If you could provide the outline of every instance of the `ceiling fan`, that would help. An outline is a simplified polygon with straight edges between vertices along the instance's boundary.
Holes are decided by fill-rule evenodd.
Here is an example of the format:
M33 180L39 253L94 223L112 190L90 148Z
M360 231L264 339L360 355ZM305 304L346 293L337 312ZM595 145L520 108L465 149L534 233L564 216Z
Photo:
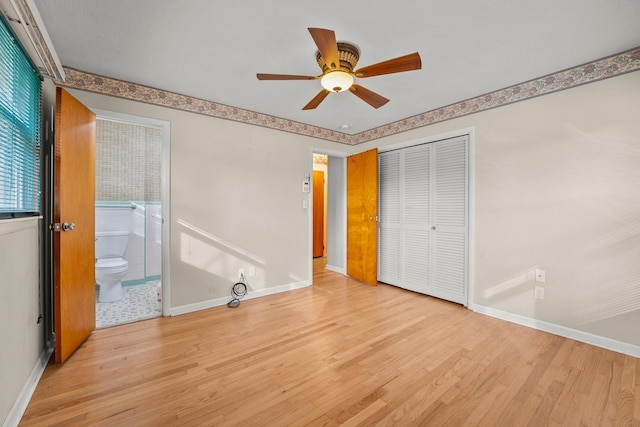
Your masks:
M354 67L359 59L360 51L355 45L349 43L336 41L335 32L331 30L318 28L308 28L311 35L318 49L316 53L316 60L322 71L320 76L312 76L257 73L258 80L320 80L323 88L308 104L304 106L303 110L315 109L331 92L340 92L348 90L355 95L376 109L387 103L390 100L353 82L355 78L364 78L413 70L421 69L421 58L417 52L360 68L354 71Z

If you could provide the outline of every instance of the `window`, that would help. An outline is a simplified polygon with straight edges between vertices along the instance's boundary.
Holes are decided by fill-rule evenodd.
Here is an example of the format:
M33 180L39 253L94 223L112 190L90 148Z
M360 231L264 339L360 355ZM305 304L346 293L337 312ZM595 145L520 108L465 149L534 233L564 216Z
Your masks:
M14 37L5 21L0 16L0 219L37 215L40 210L40 103L41 81L38 73Z

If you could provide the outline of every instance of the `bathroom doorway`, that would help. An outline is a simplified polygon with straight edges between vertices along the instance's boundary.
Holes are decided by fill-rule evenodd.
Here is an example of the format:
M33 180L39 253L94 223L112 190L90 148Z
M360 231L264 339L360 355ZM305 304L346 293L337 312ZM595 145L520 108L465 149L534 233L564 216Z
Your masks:
M168 248L168 201L169 123L161 121L104 111L93 110L96 114L96 258L96 329L159 317L168 312L168 276L166 272ZM112 283L104 280L103 264L117 264L123 266L118 268L117 291L112 290ZM104 248L111 235L126 236L126 246ZM107 260L102 260L98 254L103 254ZM109 297L105 297L108 289Z

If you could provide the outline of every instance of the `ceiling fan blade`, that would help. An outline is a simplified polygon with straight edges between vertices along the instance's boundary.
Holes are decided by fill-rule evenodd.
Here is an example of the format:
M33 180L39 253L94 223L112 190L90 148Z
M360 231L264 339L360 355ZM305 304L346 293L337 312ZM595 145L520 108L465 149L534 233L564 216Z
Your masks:
M373 107L377 109L387 103L390 100L374 92L359 85L355 84L349 88L350 91L361 99L366 102Z
M339 53L334 31L326 29L316 28L308 28L309 31L322 57L329 68L331 69L340 68Z
M291 75L283 74L273 74L257 73L258 80L316 80L319 78L316 76Z
M302 108L303 110L307 110L314 109L327 97L330 92L330 91L324 89L318 93L309 103Z
M385 61L358 69L354 73L356 77L363 78L375 76L395 73L421 69L421 59L418 52Z

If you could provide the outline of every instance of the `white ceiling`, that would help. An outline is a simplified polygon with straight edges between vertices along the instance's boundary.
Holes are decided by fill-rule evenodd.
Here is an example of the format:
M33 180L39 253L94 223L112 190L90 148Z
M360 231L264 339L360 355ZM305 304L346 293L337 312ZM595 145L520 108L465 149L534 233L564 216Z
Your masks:
M57 53L64 66L325 128L354 134L528 80L640 46L640 0L545 0L525 1L503 0L386 0L325 0L321 1L287 0L34 0ZM330 94L317 109L306 111L300 109L321 90L319 81L257 81L256 72L317 75L321 72L315 61L316 48L307 27L333 28L337 39L354 43L361 49L360 67L418 51L422 58L422 70L361 79L358 83L390 99L389 103L376 110L350 93Z

